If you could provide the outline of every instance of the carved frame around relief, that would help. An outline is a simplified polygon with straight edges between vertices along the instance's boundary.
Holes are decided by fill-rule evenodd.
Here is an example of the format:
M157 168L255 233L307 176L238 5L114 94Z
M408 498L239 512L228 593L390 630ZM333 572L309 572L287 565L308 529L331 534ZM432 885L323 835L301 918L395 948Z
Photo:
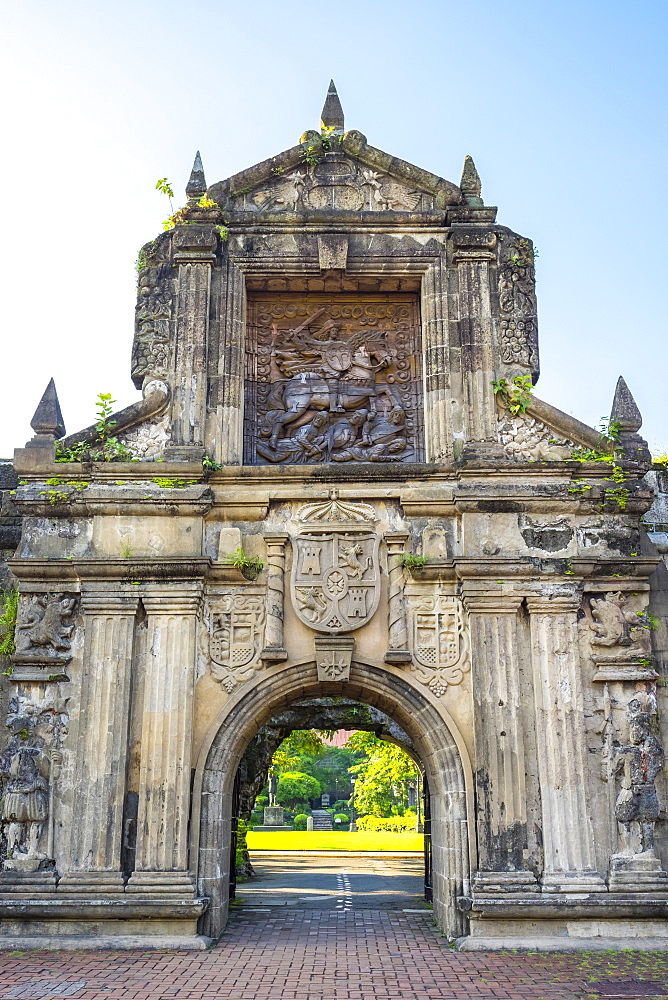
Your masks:
M249 294L246 354L245 464L304 464L421 461L423 456L418 296L405 293L369 294L307 294L257 292Z

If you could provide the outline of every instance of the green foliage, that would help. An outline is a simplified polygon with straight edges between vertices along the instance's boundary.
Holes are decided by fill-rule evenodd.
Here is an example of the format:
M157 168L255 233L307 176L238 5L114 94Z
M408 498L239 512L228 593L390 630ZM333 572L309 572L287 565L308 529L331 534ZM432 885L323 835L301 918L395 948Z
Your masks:
M174 198L174 192L167 178L160 179L156 182L155 189L166 195L170 200L170 208L171 206L171 199Z
M239 818L237 828L236 852L235 859L235 865L237 872L245 874L248 857L247 835L248 831L248 826L244 820Z
M162 488L174 489L175 488L184 488L188 486L197 484L197 480L189 480L165 477L152 477L151 481Z
M536 258L538 258L539 254L537 249L533 247L531 241L523 237L519 237L515 242L515 248L510 255L510 262L514 265L520 267L530 267L534 266Z
M325 153L329 152L337 148L342 142L343 136L339 135L335 135L335 127L322 126L321 135L303 144L302 143L301 157L304 162L311 166L317 165L320 161Z
M321 792L320 783L313 777L307 774L298 772L285 772L278 778L277 793L277 801L282 805L292 807L295 803L307 799L313 799L319 796Z
M383 741L373 734L365 732L356 732L347 740L346 747L364 753L363 758L349 768L350 773L357 776L355 791L355 805L358 812L371 814L380 817L385 817L404 809L407 804L407 781L416 779L418 774L415 764L400 747Z
M219 236L222 242L226 242L229 238L229 230L227 226L223 224L216 226L216 228Z
M611 481L618 485L611 488L606 488L604 496L604 502L609 499L617 503L619 510L625 510L627 506L630 491L624 484L627 478L623 470L620 466L615 466L612 476L605 481Z
M301 813L296 815L293 820L293 828L297 831L305 831L307 828L308 815Z
M208 469L212 471L220 471L223 467L222 465L211 458L209 456L205 455L202 460L203 468Z
M189 218L189 210L187 206L185 206L169 216L163 223L163 230L167 232L179 225L185 225L190 224L191 220Z
M350 823L350 818L348 814L340 812L335 814L333 818L335 823L338 819L342 827L343 826Z
M0 590L0 656L10 657L15 653L15 634L19 597L18 589Z
M391 832L395 833L408 832L414 832L416 827L416 816L414 814L406 816L379 817L374 815L367 815L362 817L357 820L358 829L363 832Z
M149 266L152 254L155 252L155 240L143 246L145 247L140 248L135 264L135 269L138 275L145 267Z
M653 456L652 461L652 465L658 467L662 471L668 471L668 453L660 453Z
M217 203L213 200L209 198L205 195L201 195L203 196L197 202L198 207L205 208L217 208Z
M418 570L424 567L429 563L429 556L420 555L404 552L399 555L399 561L402 567L411 572L414 570Z
M325 745L317 734L312 730L294 730L279 746L272 757L272 770L277 773L292 771L301 766L305 757L307 757L309 765L312 758L325 752Z
M532 377L528 376L516 376L510 384L506 378L492 381L493 393L500 396L512 415L520 413L525 413L532 398L533 388Z
M92 462L129 461L134 460L131 451L112 434L117 423L112 419L114 401L111 393L100 393L95 404L96 410L95 428L96 436L93 442L80 442L70 447L65 447L56 441L56 462Z
M224 561L229 564L240 570L245 577L249 579L256 579L264 567L264 563L259 557L247 555L242 548L238 548L231 553L225 555Z

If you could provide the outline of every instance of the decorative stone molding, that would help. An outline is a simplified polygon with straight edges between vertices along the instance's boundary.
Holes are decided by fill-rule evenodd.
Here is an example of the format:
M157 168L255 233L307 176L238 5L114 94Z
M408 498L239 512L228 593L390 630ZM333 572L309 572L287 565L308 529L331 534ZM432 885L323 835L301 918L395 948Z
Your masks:
M410 663L411 655L408 646L408 636L404 588L405 577L402 559L409 536L406 532L386 532L384 536L387 548L389 585L388 592L388 629L389 647L385 655L385 661L392 664Z
M21 597L16 632L16 651L11 658L14 679L51 681L67 679L65 670L72 657L71 644L74 627L73 618L76 610L77 598L66 594L45 593Z
M265 641L265 646L261 654L262 660L267 663L285 661L288 655L285 648L284 633L285 548L288 539L288 534L273 532L264 535L267 548L267 603Z
M318 681L339 682L347 682L350 678L351 661L356 639L348 636L315 636L315 646Z

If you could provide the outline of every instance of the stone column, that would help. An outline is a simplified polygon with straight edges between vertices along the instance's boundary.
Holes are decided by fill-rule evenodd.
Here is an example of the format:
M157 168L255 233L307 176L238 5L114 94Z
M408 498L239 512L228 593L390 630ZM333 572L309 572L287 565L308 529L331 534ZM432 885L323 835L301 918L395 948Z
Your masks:
M267 548L268 575L267 580L267 608L265 632L265 646L260 656L264 662L280 662L286 660L288 655L284 643L284 608L285 546L288 540L288 534L271 532L264 535Z
M126 891L168 893L193 897L193 882L188 869L188 829L189 821L194 682L195 677L197 614L201 597L202 583L183 582L176 587L154 587L141 598L148 617L148 628L144 696L141 712L141 733L139 791L135 872L131 876Z
M519 672L518 612L523 597L497 594L470 594L465 583L464 599L469 615L471 646L475 728L475 771L477 795L478 867L473 883L476 894L539 891L535 875L527 869L527 820L521 678Z
M578 598L576 594L560 592L526 599L530 615L539 776L541 797L544 856L543 892L605 892L604 882L596 870L592 828L587 803L587 753L583 694L581 681L577 625Z
M204 437L207 391L207 354L210 302L211 268L215 258L216 236L212 228L192 225L177 230L174 237L174 259L178 266L178 286L175 324L176 332L171 441L165 454L170 460L199 461L204 453Z
M388 621L389 647L385 655L385 662L398 664L411 662L411 656L408 646L408 637L404 588L404 571L400 556L405 552L406 543L409 537L407 533L399 532L386 532L384 536L387 547L388 559Z
M240 268L228 260L226 269L223 273L222 293L225 298L221 303L218 394L217 461L223 464L234 464L239 465L243 463L243 431L246 303L245 278Z
M480 457L503 454L497 433L497 408L492 385L495 376L495 357L494 328L490 289L490 263L494 258L494 252L487 250L460 250L454 255L457 265L462 362L463 402L466 426L466 452Z
M101 591L82 590L81 601L85 630L78 741L74 750L74 820L70 834L70 870L64 873L59 884L59 890L76 891L123 892L124 879L121 869L122 824L128 749L128 736L134 627L139 596L119 590Z
M450 356L447 329L447 287L443 260L439 256L424 273L421 296L422 330L424 342L425 386L425 446L427 462L453 461L451 419L450 415L452 391L450 377Z

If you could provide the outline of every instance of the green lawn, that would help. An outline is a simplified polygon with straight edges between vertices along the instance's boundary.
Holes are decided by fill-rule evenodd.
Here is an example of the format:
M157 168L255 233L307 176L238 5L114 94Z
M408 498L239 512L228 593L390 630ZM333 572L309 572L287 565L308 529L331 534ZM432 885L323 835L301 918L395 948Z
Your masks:
M306 852L316 850L366 851L380 852L422 851L424 843L423 834L407 833L387 833L313 832L256 832L250 831L247 836L248 849L253 850L295 851Z

